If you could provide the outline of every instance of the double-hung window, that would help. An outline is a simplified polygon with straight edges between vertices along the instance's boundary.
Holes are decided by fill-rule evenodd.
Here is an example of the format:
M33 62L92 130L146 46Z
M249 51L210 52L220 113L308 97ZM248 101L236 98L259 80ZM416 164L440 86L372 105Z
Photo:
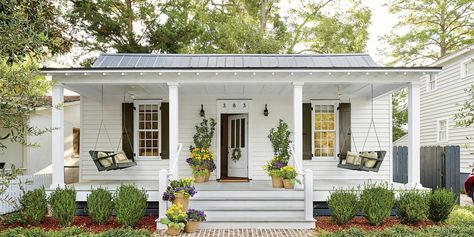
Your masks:
M447 142L448 140L448 119L440 119L439 121L438 119L437 134L437 141L440 142Z
M462 61L461 68L461 77L468 77L472 75L474 75L474 58L470 58L472 59L467 60L463 62Z
M135 130L134 128L135 153L138 158L161 158L161 108L161 100L135 100L134 103L134 124Z
M432 91L436 90L437 86L437 74L429 74L427 80L427 91Z
M320 100L322 101L312 101L312 139L312 143L313 159L319 159L336 158L337 151L338 127L338 116L337 109L338 101Z

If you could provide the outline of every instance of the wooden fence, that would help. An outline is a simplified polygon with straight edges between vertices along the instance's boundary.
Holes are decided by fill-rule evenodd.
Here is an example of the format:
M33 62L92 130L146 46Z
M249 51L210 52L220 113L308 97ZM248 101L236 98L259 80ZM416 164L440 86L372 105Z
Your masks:
M452 190L454 192L459 196L460 186L459 182L460 176L460 146L422 146L420 152L420 175L421 183L424 187L433 188L441 187ZM393 146L393 181L400 183L408 183L408 148L405 146Z
M17 211L18 203L19 200L23 194L20 186L23 186L24 191L28 191L36 189L43 187L47 188L51 185L52 179L51 174L42 174L38 175L19 175L16 179L11 181L9 186L6 190L6 192L0 195L0 215L12 212ZM7 199L10 200L15 200L15 204L10 203Z

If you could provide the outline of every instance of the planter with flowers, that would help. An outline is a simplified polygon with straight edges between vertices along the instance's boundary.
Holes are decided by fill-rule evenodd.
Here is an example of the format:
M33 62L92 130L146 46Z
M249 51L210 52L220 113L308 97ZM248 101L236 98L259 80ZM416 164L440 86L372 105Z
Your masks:
M189 164L193 171L193 175L196 183L199 183L208 181L210 175L216 168L214 161L214 156L210 148L214 135L216 124L215 120L211 118L208 120L204 118L200 124L195 126L196 132L193 137L194 146L190 146L190 157L185 161Z
M294 167L292 166L286 166L281 168L281 173L283 180L283 184L285 189L293 189L295 184L296 183L301 183L301 181L296 178L298 175Z
M288 128L288 124L280 119L277 127L270 130L268 137L272 145L274 156L272 160L268 162L266 166L263 167L267 174L272 177L272 187L277 188L283 188L283 182L281 168L287 166L290 157L289 153L291 141L290 138L290 132Z
M194 186L193 185L193 178L183 178L179 180L172 180L163 195L162 199L165 201L170 201L174 204L180 204L183 209L183 211L186 211L188 207L189 203L189 198L194 196L197 192Z
M197 231L198 229L199 222L202 222L206 220L206 214L202 211L197 210L193 209L189 209L186 214L187 214L185 229L184 229L186 233L193 233Z
M166 217L160 219L160 223L165 225L168 227L167 234L171 236L175 236L179 235L181 231L185 228L186 223L187 215L185 211L183 211L183 207L179 204L173 204L166 212Z

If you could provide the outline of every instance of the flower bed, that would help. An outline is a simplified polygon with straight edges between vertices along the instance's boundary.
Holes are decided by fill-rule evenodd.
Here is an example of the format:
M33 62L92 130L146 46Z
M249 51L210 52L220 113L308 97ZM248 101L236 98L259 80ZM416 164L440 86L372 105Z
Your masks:
M111 217L110 221L106 224L94 224L91 219L87 216L75 216L73 219L72 226L79 227L83 230L88 232L92 232L96 233L105 231L111 229L119 229L124 227L116 221L115 217ZM27 225L23 227L30 228L37 227L44 230L61 230L62 228L57 221L52 218L52 217L47 216L43 222L36 225ZM156 222L157 216L146 216L141 218L136 228L139 229L146 229L151 233L156 230ZM8 225L0 222L0 230L15 228L22 226L19 224L14 224Z
M333 218L328 216L322 217L316 217L316 227L321 230L333 232L352 228L356 228L367 231L377 230L381 230L401 224L400 220L395 217L391 217L386 220L382 225L374 226L376 225L370 225L366 219L362 217L356 217L351 220L347 223L342 225L338 225ZM433 225L432 221L422 221L412 225L407 225L409 226L419 228Z

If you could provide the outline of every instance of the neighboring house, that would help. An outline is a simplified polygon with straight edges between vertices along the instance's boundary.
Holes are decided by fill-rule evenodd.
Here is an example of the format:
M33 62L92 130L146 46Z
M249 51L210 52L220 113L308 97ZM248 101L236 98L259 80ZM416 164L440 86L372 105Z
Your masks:
M185 161L189 154L188 148L193 142L194 126L201 121L200 110L204 110L206 118L216 118L217 128L211 149L215 152L217 170L212 173L210 182L196 185L198 194L191 199L190 206L206 210L209 220L202 224L203 228L245 227L276 228L313 228L313 201L327 201L328 193L335 188L357 187L370 180L391 183L392 173L392 136L391 93L403 87L409 87L409 134L412 138L409 150L409 187L419 187L419 153L420 75L435 74L441 69L436 67L382 67L376 64L370 56L365 54L318 55L177 55L155 54L104 54L99 57L91 68L46 68L41 71L57 84L53 89L53 104L62 103L64 87L81 95L81 110L80 173L79 182L73 185L78 194L77 201L84 202L91 189L101 186L113 190L123 182L132 182L146 190L149 202L159 202L161 216L169 204L160 200L170 178L191 176L191 170ZM286 121L290 127L294 150L290 163L296 166L303 184L294 190L272 189L268 177L261 167L274 156L271 144L267 137L270 129L278 124L279 119ZM368 172L338 168L338 154L349 151L382 150L387 152L378 172ZM59 127L53 134L53 188L64 185L62 153L65 148L62 139L64 112L60 109L52 109L53 127ZM126 169L99 172L88 151L93 150L113 151L118 148L135 160L137 165ZM242 158L236 162L229 159L228 148L241 147ZM246 178L246 183L215 182L230 177ZM372 131L366 136L373 115L378 136ZM405 190L404 185L392 183L395 190ZM101 124L106 126L107 134Z
M456 126L455 116L466 100L470 99L470 95L464 91L474 84L474 45L470 45L442 58L431 66L442 67L442 71L438 75L432 74L423 76L421 80L422 85L421 90L421 145L425 146L442 145L461 145L461 151L460 172L464 174L470 173L474 166L474 140L467 138L474 137L474 126L466 127L460 127ZM393 143L395 145L407 145L407 137L403 137Z
M19 168L23 168L25 174L46 174L52 172L51 164L52 134L49 132L39 136L28 136L28 142L38 144L38 146L30 147L16 143L12 143L8 140L2 141L6 143L7 149L0 151L0 162L6 162L5 168L10 168L12 164ZM77 182L79 177L78 170L79 165L80 125L80 96L64 96L64 110L65 114L64 125L64 147L65 173L66 171L65 182L68 183ZM38 108L35 114L32 115L29 120L31 126L35 126L39 128L50 128L52 123L51 116L51 108ZM51 102L51 97L48 98Z

